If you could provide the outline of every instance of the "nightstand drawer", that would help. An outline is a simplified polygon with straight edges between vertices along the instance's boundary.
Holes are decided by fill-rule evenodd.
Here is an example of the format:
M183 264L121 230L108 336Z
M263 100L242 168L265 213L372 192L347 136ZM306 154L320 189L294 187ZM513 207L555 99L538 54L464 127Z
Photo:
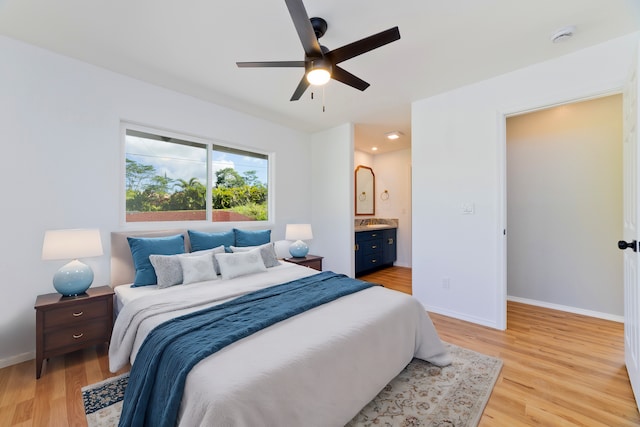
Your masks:
M77 324L81 325L93 319L97 319L103 317L107 317L111 314L107 312L109 306L103 301L98 300L94 301L83 301L82 304L69 304L68 306L44 311L44 320L45 328L49 329L53 327L71 325Z
M313 260L308 262L304 264L304 266L320 271L322 271L322 260L320 259L316 260Z
M109 318L105 318L87 322L78 322L76 325L49 332L44 338L44 351L54 351L61 348L78 346L78 348L84 348L88 342L105 339L105 331L110 330Z
M309 268L316 269L314 270L322 271L322 263L323 257L314 255L308 255L304 257L292 258L285 258L284 261L292 263Z

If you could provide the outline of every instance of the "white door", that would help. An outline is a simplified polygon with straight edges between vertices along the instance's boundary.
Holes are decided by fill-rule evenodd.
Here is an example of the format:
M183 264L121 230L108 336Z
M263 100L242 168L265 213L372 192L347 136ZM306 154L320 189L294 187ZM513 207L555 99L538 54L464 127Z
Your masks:
M624 206L623 223L624 241L619 242L620 249L625 249L624 254L624 297L625 301L624 320L625 360L631 383L638 406L640 407L640 277L638 273L639 261L638 242L640 238L639 219L640 209L638 205L640 201L637 170L640 163L638 148L638 115L640 111L638 107L638 85L639 55L636 49L631 75L624 92L623 121L624 134L623 153L623 189Z

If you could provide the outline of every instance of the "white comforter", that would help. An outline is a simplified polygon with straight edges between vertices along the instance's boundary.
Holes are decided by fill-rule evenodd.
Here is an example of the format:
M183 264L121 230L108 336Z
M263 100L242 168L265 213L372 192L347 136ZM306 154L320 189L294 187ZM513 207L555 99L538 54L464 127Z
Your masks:
M449 364L449 356L424 309L417 300L405 294L376 286L339 299L274 325L231 345L201 361L188 375L179 415L179 426L343 426L415 357L440 365ZM311 269L285 263L266 272L227 281L215 281L176 287L133 300L122 308L116 321L109 351L111 370L115 372L129 362L133 363L139 347L150 330L160 323L172 317L213 305L263 287L316 273Z

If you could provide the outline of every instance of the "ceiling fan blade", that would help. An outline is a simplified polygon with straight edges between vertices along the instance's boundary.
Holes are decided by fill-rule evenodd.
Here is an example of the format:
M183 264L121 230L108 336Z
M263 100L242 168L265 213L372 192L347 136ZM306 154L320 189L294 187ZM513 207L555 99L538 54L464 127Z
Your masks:
M295 101L299 100L310 84L309 83L307 79L305 73L302 78L300 82L294 92L290 100L291 101Z
M363 91L368 88L370 84L361 79L338 66L334 66L332 71L331 78L333 79L360 90Z
M395 27L376 34L333 50L327 53L326 56L335 64L339 63L352 58L400 39L400 35L398 27Z
M285 0L286 4L299 37L306 55L306 56L315 58L324 56L307 13L302 0Z
M305 67L305 61L264 61L262 62L236 62L237 66L241 68L248 67Z

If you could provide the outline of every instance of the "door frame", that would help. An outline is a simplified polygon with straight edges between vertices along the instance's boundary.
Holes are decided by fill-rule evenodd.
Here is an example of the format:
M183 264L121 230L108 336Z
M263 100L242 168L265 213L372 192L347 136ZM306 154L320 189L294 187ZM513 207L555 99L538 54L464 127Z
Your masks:
M498 288L496 305L498 309L497 325L500 329L507 330L507 236L508 231L507 216L507 155L506 122L508 117L520 115L555 107L623 93L624 88L620 86L609 90L587 93L583 96L568 98L563 97L551 99L545 102L538 102L532 105L526 105L497 111L496 117L497 123L497 148L498 180L499 194L497 204L497 221L496 228L497 242L496 246L497 250L497 274Z

